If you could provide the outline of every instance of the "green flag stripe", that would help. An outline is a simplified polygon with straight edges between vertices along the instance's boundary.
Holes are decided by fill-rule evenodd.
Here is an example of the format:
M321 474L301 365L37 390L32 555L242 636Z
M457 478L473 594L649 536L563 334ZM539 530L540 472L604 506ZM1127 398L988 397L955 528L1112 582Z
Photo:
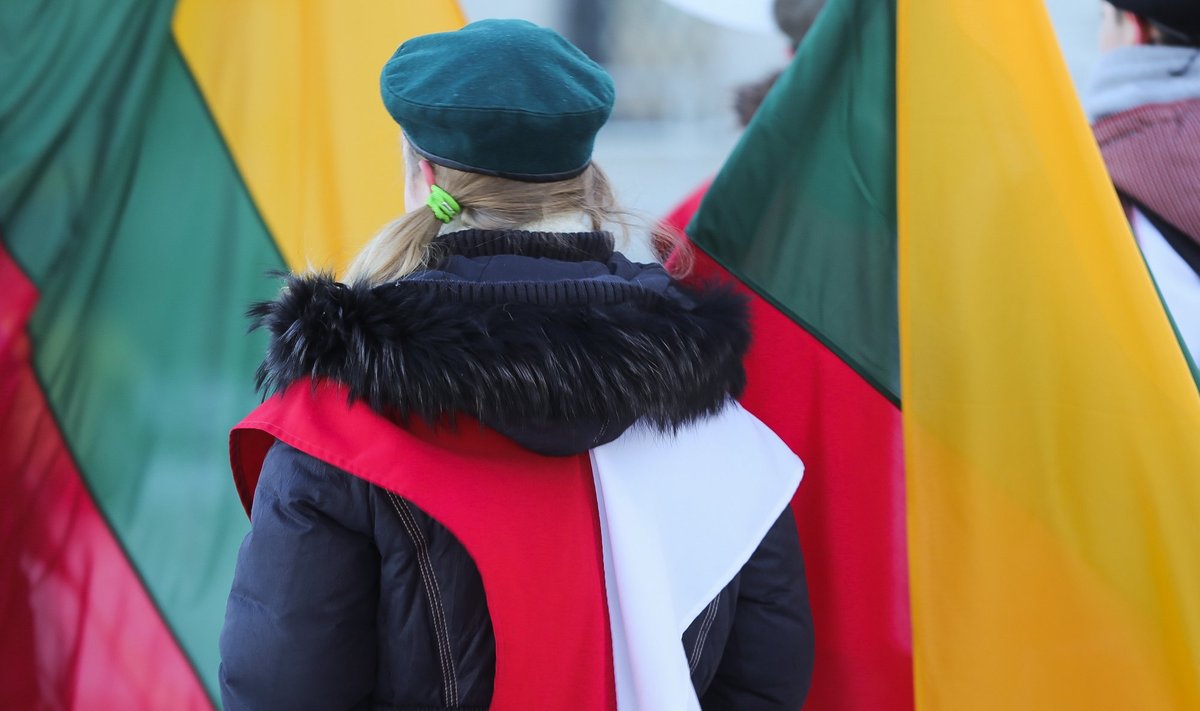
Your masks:
M695 243L829 347L894 403L900 399L896 253L894 35L894 8L891 2L874 3L833 3L826 8L809 38L763 104L710 189L688 231Z
M217 641L238 544L247 524L228 477L227 429L256 403L251 377L265 347L262 337L245 337L245 305L271 296L275 286L263 273L284 266L168 33L173 3L146 4L128 0L103 4L76 2L63 12L39 17L8 5L2 18L32 31L18 50L44 84L21 81L23 103L0 104L6 124L2 150L14 161L0 161L0 215L7 245L38 287L42 298L30 325L36 370L90 491L187 654L195 662L210 692L217 690Z

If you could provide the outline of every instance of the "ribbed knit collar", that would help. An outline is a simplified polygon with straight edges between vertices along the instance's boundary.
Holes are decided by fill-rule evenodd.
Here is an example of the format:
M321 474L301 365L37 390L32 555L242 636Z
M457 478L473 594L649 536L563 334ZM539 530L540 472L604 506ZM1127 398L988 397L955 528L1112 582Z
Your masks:
M612 236L607 232L555 233L513 231L465 230L438 237L431 247L431 264L427 269L412 274L397 283L398 288L412 288L416 282L447 299L474 303L515 302L548 305L612 304L626 301L637 302L661 298L687 299L682 293L672 289L672 280L660 264L635 264L614 251Z
M536 258L545 258L569 261L607 261L614 255L614 239L610 233L599 231L565 233L512 230L496 230L467 229L441 235L434 240L433 249L442 256L484 257L503 254Z

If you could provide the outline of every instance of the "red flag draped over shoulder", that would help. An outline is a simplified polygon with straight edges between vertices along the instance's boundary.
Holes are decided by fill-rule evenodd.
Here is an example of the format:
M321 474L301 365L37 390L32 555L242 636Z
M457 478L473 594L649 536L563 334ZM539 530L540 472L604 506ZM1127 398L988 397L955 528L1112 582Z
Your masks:
M616 708L611 639L606 603L600 529L589 454L566 457L541 457L464 417L455 428L432 429L415 422L404 429L360 403L349 405L345 388L329 383L298 382L251 413L231 433L230 450L235 479L243 502L249 513L262 463L271 445L278 440L406 498L440 522L461 541L480 569L496 639L497 663L492 709L496 711L542 708L611 711Z

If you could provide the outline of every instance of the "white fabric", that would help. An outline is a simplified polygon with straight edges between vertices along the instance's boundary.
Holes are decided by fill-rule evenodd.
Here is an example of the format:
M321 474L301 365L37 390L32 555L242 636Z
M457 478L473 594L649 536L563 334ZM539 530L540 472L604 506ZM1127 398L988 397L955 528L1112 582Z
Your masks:
M1200 278L1154 226L1141 212L1135 209L1132 224L1133 230L1150 271L1153 276L1163 300L1179 331L1186 347L1194 359L1200 358Z
M690 678L689 665L680 637L692 621L738 572L790 501L803 474L803 464L773 432L739 405L732 404L717 415L680 430L675 436L659 435L639 426L591 452L599 507L619 711L697 711L700 707Z
M1089 83L1081 98L1090 120L1095 121L1107 115L1122 112L1145 104L1166 103L1200 97L1200 59L1196 56L1200 51L1195 48L1141 45L1116 49L1102 55L1093 69Z
M643 264L649 264L662 263L652 248L652 242L651 235L641 230L629 229L616 231L616 250L632 262Z

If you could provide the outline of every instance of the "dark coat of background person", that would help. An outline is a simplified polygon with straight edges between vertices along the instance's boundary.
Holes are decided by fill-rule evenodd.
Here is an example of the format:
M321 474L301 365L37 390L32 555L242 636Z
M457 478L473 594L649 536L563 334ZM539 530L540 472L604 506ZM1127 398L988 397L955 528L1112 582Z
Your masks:
M728 291L689 292L670 280L660 266L632 264L613 251L611 237L598 232L555 236L467 231L438 238L439 263L397 284L360 288L313 277L293 277L283 297L256 310L259 320L273 335L273 347L260 375L267 385L279 389L304 376L337 377L382 411L418 416L437 415L448 402L534 451L556 454L580 453L613 439L649 409L664 430L713 413L742 388L741 357L749 341L742 302ZM407 501L284 444L275 444L264 463L252 512L253 528L242 548L221 641L223 698L226 709L485 709L490 703L496 661L494 641L480 574L464 548L444 527ZM813 671L813 630L796 527L790 510L784 511L745 566L686 630L681 641L703 709L794 711L802 705ZM487 321L511 308L500 296L518 282L539 295L526 301L531 329L554 332L553 357L530 359L513 372L500 358L516 344L494 343L496 359L480 361L477 387L498 386L503 393L480 393L475 407L460 399L467 390L434 386L446 366L431 348L423 372L363 370L373 363L402 362L399 350L419 348L423 330L460 330L503 334ZM543 398L588 408L574 417L545 418ZM568 342L596 329L555 328L582 319L596 326L609 343ZM538 383L537 392L503 384L516 371ZM469 303L441 298L448 284L471 293ZM422 308L394 309L399 290L415 298ZM360 341L361 333L396 333L395 340ZM644 295L614 303L612 292L632 289ZM562 377L565 372L600 372L600 377Z

